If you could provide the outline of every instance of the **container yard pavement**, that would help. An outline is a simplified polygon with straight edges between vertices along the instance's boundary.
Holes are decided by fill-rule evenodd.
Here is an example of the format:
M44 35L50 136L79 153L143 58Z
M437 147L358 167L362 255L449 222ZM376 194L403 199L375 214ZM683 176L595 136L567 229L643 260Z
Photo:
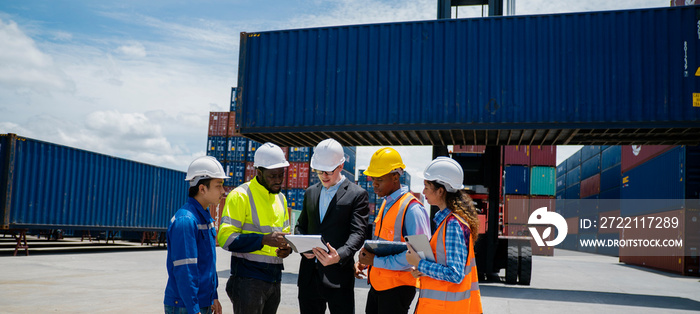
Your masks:
M0 256L0 308L2 313L162 313L163 290L167 279L165 264L166 250L136 250L104 251L84 253L34 252L30 250L30 256ZM533 277L531 286L511 286L497 283L481 284L484 313L689 313L700 310L700 278L680 276L648 270L617 263L617 258L562 250L557 250L554 257L533 256ZM278 313L298 313L296 280L300 256L295 254L284 260L286 269L283 275L282 300ZM229 254L218 248L219 293L225 313L232 313L232 308L224 290L229 268ZM358 280L356 288L356 313L363 313L368 287L363 280Z

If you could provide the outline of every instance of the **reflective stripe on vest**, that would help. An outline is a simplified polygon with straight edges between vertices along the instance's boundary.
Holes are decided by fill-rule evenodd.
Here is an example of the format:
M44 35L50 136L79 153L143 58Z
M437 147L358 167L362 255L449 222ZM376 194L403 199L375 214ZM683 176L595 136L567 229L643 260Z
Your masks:
M385 215L384 212L386 201L382 206L375 222L375 230L373 236L373 240L381 240L405 242L403 235L403 224L407 209L411 202L417 199L409 192L401 196L387 211ZM374 289L378 291L382 291L401 286L413 286L418 287L419 280L413 277L409 271L397 271L374 267L369 268L369 281ZM385 225L383 220L388 220ZM380 218L382 223L378 224Z
M290 223L289 219L284 219L283 227L261 226L257 208L253 198L252 192L249 186L251 182L247 182L242 185L248 197L251 211L251 216L252 224L248 223L243 223L228 216L222 217L221 222L226 223L239 228L244 231L267 234L277 231L282 233L284 229L289 227ZM232 252L232 256L233 256L255 262L260 262L272 264L283 264L283 259L276 256L265 255L252 253L246 253ZM227 249L230 245L240 234L232 234L226 242L224 248ZM278 193L278 199L284 208L284 199L281 193Z
M479 313L483 312L482 308L475 257L473 247L473 241L468 238L468 253L469 258L465 266L463 280L459 283L455 283L439 280L425 276L421 280L421 287L418 304L415 313L433 313L437 311L448 313L456 312ZM457 215L450 214L439 226L430 243L436 256L436 262L443 265L447 265L446 238L446 228L450 216L454 217L461 223L461 227L469 225Z

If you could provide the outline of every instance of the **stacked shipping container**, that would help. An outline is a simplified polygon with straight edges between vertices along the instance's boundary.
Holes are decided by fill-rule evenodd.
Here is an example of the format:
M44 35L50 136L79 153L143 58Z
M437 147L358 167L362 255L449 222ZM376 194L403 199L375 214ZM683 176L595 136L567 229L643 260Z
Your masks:
M503 189L505 196L503 201L504 205L503 210L503 236L530 236L529 230L526 225L530 214L535 210L541 207L547 207L550 212L555 210L555 197L557 186L556 176L557 172L556 163L556 146L504 146L502 150L502 157L504 168L504 174ZM532 243L533 255L553 255L552 247L538 247L533 239Z
M698 221L700 211L697 200L700 195L700 148L684 146L651 146L587 146L558 166L557 196L565 205L558 210L570 224L567 240L560 247L620 257L620 261L689 275L697 275L700 268L698 253L700 245L700 229ZM596 239L600 241L642 239L662 239L681 239L684 246L661 251L647 247L643 248L625 247L601 247L583 246L581 241ZM676 228L602 228L598 227L604 219L625 219L622 221L639 221L652 218L663 219L675 217L681 222ZM581 163L581 175L566 168L575 166L577 162ZM584 221L596 221L597 225L586 228L579 226ZM568 191L579 188L579 198Z
M231 112L211 112L207 148L207 155L217 158L222 164L226 172L231 178L225 181L227 193L235 187L253 179L257 173L254 167L254 154L262 144L234 133L235 127L236 94L237 90L234 86L231 92ZM287 170L285 180L283 184L283 192L287 198L290 215L295 221L303 206L304 193L307 187L320 182L319 178L310 167L310 160L313 152L311 147L282 147L286 157L290 164ZM343 167L343 174L350 182L355 182L355 175L356 151L355 147L344 147L346 161ZM212 212L212 216L219 221L221 210L223 206L223 201L217 210Z

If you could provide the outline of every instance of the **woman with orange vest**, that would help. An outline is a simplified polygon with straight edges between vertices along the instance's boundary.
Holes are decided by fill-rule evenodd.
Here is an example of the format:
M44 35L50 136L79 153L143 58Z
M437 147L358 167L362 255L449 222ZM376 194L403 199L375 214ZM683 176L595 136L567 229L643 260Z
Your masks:
M376 194L384 199L374 222L373 240L380 240L404 242L404 236L421 234L430 235L429 214L420 202L413 196L408 187L400 184L400 177L405 166L399 153L392 148L386 147L375 152L371 158L369 166L364 174L373 178L373 187ZM368 277L371 288L368 294L365 310L366 314L390 313L399 314L404 314L408 313L418 285L418 281L410 272L412 266L407 263L405 258L406 252L385 256L376 256L363 248L359 253L359 260L355 265L355 277L360 278L364 277L364 269L370 265Z
M445 157L438 157L430 163L424 171L425 187L423 192L428 203L443 208L435 215L434 220L438 226L430 240L430 244L435 258L435 263L421 258L410 245L406 256L407 262L415 267L411 274L420 278L421 282L418 302L415 313L483 313L474 252L474 245L478 232L478 219L472 200L463 188L463 170L455 160Z

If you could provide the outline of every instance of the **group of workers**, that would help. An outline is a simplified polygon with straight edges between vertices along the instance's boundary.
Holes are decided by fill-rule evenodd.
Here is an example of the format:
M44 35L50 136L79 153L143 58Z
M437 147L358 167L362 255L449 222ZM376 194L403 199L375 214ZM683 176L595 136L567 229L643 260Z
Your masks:
M442 209L432 218L437 228L431 233L429 212L406 186L400 185L400 177L406 167L397 151L388 147L380 149L374 153L364 174L371 177L375 193L384 199L371 228L368 223L369 209L368 192L346 178L342 173L345 157L341 143L327 138L315 147L310 166L321 181L306 189L301 213L294 227L295 234L321 235L326 247L316 247L302 254L297 284L300 313L325 313L327 308L333 313L355 313L354 278L367 278L371 286L365 308L365 313L407 313L418 290L419 295L415 313L482 313L474 250L474 245L478 232L478 221L473 203L463 186L463 169L451 158L439 157L430 162L423 174L425 187L423 191L427 202ZM231 270L226 289L235 313L276 313L281 299L283 260L293 252L285 237L292 230L286 198L280 191L288 163L281 148L271 143L264 143L254 154L255 177L230 192L226 198L218 233L208 208L214 208L225 195L223 182L227 177L220 163L212 157L198 157L189 166L186 178L190 185L188 201L173 216L167 230L167 263L168 279L164 298L165 313L223 313L217 292L216 244L231 253ZM411 235L424 235L429 239L434 261L422 258L409 243L407 251L394 255L376 256L362 246L367 239L403 242Z

